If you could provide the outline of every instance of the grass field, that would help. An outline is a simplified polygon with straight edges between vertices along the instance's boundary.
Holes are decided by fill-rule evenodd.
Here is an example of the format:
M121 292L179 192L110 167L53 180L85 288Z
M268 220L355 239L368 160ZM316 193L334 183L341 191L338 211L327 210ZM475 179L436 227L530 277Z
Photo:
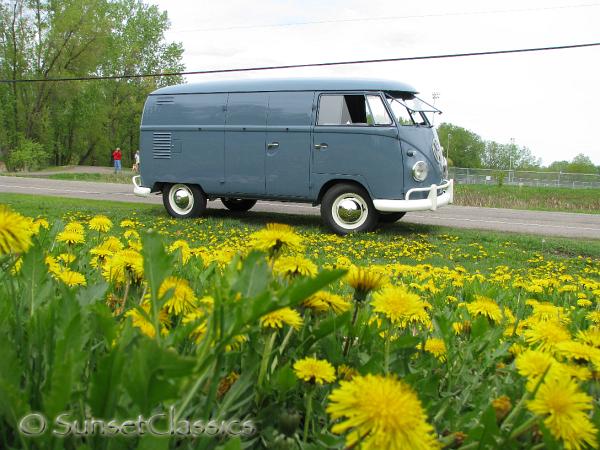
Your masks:
M0 355L0 440L5 448L124 449L375 449L524 449L597 448L600 419L600 242L502 234L403 224L372 233L341 237L324 232L316 217L255 213L234 215L220 209L195 220L173 220L158 206L0 193L0 202L30 219L0 209ZM73 421L91 417L123 421L166 411L173 406L174 420L159 420L160 430L176 423L178 437L163 438L86 435L59 439L48 432L33 438L15 432L20 418L34 410L52 419L65 410ZM238 417L252 432L233 437L222 431L206 432L209 419L225 420ZM181 419L201 419L203 430L194 435Z
M459 205L482 207L540 210L600 214L600 189L574 189L564 188L503 186L489 185L474 185L456 185L455 203Z

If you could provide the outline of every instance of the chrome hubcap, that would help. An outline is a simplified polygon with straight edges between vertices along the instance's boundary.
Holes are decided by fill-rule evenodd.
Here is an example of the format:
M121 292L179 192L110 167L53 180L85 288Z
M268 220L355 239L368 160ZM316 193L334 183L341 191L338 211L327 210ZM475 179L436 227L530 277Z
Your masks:
M368 214L368 208L365 200L357 194L349 193L342 195L335 200L332 206L332 214L335 222L340 226L346 229L355 229L361 226L366 221Z
M170 190L169 196L171 207L176 213L181 215L185 215L191 211L193 207L194 203L194 199L193 194L189 187L185 185L181 184L177 184L172 186Z

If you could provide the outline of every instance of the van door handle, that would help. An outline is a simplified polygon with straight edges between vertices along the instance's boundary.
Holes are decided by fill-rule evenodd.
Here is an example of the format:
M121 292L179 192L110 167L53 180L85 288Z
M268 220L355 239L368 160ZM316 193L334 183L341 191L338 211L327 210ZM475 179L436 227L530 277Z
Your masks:
M320 144L315 144L314 147L315 149L320 150L324 150L328 148L328 145L326 143L322 143Z
M277 142L274 142L267 144L267 148L270 149L275 149L279 148L279 143Z

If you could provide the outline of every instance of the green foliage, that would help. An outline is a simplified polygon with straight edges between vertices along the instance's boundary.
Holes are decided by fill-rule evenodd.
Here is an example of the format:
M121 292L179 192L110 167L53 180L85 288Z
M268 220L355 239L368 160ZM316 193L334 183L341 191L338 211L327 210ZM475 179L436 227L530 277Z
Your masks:
M164 36L168 26L168 16L156 7L139 0L68 0L62 1L40 0L35 2L0 0L0 79L49 79L59 77L78 77L182 71L183 67L181 60L183 51L181 43L167 43ZM139 144L139 123L144 102L148 93L166 84L181 82L181 77L175 77L84 82L1 84L0 89L0 153L6 161L19 147L20 135L41 144L48 152L53 164L108 164L114 147L119 146L124 149L124 164L128 164Z
M43 168L47 165L50 156L48 152L45 151L42 145L29 139L21 139L17 148L11 152L6 161L9 170L35 170Z
M452 163L456 167L462 167L477 168L482 167L482 157L485 150L485 143L480 136L464 128L448 123L441 123L437 130L440 142Z
M549 165L548 169L552 171L568 173L577 173L596 174L600 174L600 168L596 167L589 157L581 153L574 157L572 161L556 161Z

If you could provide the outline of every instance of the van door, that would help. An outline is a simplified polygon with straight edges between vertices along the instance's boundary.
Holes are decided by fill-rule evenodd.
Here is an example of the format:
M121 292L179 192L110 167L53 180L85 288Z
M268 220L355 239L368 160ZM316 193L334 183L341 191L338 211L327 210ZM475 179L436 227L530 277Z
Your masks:
M288 198L308 198L309 192L311 144L311 127L314 92L272 92L269 96L269 109L267 123L267 143L265 164L266 186L266 192L269 196Z
M228 97L225 132L225 190L228 194L251 195L265 195L265 161L266 125L268 93L230 93Z
M362 184L374 198L396 199L402 198L403 184L403 160L398 137L398 131L387 110L379 93L357 92L331 93L327 92L319 95L316 123L313 132L313 161L312 176L314 187L317 193L323 184L332 179L347 179L354 180Z

